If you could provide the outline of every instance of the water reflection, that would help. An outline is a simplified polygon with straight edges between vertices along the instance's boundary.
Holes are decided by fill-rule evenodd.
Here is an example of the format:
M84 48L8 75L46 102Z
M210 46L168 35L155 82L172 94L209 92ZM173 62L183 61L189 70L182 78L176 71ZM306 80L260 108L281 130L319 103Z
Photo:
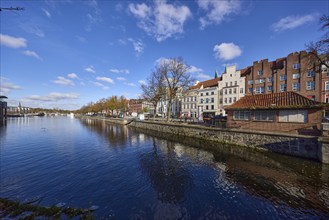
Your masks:
M152 185L157 192L158 198L161 202L166 203L178 203L184 201L186 195L192 183L192 178L185 163L177 159L177 156L175 150L175 143L168 141L158 140L155 138L153 138L153 151L148 153L140 155L140 161L142 169L146 172L149 178Z
M194 159L199 158L195 155L204 154L207 156L198 161L217 168L218 172L217 187L221 188L230 187L227 190L233 191L236 185L243 188L248 194L257 197L270 200L274 207L285 206L292 208L301 213L315 213L320 216L328 218L329 208L329 166L315 162L267 152L259 152L254 150L232 146L219 144L192 139L184 139L171 135L161 134L152 131L144 130L142 131L147 134L173 141L177 141L189 147L180 147L172 150L180 157L184 154ZM205 153L197 149L206 149L209 153ZM159 170L163 169L163 165L159 165ZM289 214L280 216L289 218Z

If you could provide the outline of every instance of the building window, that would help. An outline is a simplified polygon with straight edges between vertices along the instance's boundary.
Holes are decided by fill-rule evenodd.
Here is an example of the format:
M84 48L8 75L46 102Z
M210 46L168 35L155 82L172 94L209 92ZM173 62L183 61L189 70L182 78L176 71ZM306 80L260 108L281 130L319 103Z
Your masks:
M300 89L300 83L293 83L292 86L292 90L295 91L299 91Z
M300 78L300 73L297 73L293 74L293 79L296 79Z
M265 78L259 78L261 79L257 79L255 82L255 84L265 83L263 82L265 82Z
M214 98L211 98L211 103L214 103Z
M236 82L235 80L234 85L237 85L237 81Z
M224 93L227 94L227 89L224 89Z
M280 75L280 81L282 81L286 80L286 75Z
M206 105L206 110L208 110L208 105Z
M258 70L258 75L263 75L263 70Z
M306 123L308 119L308 115L307 110L280 110L279 113L279 122L293 122Z
M234 111L233 115L233 119L236 120L250 120L250 111Z
M236 102L236 97L233 97L233 102Z
M234 82L230 82L230 86L232 86L232 83Z
M224 101L225 105L227 102L227 98L225 98Z
M237 88L234 88L233 90L233 94L236 94L237 92Z
M207 97L209 95L207 91L206 94Z
M306 90L315 90L315 81L309 81L307 82L306 83Z
M211 109L214 110L214 105L211 105Z
M212 90L211 95L214 95L214 92Z
M248 83L248 85L252 85L253 84L253 80L249 80Z
M232 98L230 96L229 101L229 103L232 103Z
M256 94L260 94L265 93L265 87L256 87L256 91L255 89Z
M268 80L268 82L273 82L273 77L269 77Z
M273 86L268 86L268 91L273 91Z
M280 84L280 92L285 92L286 90L286 84Z
M232 89L229 89L229 94L232 94Z
M228 87L228 82L226 82L226 87Z
M275 117L275 111L255 111L254 114L254 120L257 121L274 121Z
M203 93L199 94L202 96L203 96Z
M300 69L300 64L298 63L294 64L292 66L293 69Z
M200 99L200 103L203 104L203 99Z
M253 88L248 88L248 92L251 93L253 92Z
M326 81L325 84L325 90L328 91L329 89L329 81Z
M209 99L207 97L206 99L206 103L209 103Z
M314 77L315 76L315 72L313 71L308 71L307 73L307 77Z
M243 88L240 88L240 93L243 93Z

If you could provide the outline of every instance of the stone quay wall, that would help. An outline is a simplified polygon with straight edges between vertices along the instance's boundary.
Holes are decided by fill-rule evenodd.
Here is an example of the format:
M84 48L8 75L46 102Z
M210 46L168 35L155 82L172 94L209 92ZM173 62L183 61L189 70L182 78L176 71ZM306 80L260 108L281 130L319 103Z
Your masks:
M239 145L239 146L255 148L263 150L267 150L292 156L300 157L315 160L324 163L329 164L329 140L322 137L307 136L278 133L251 131L232 129L224 129L185 124L162 122L140 121L132 121L128 126L172 134L179 137L189 137L203 140L229 144Z

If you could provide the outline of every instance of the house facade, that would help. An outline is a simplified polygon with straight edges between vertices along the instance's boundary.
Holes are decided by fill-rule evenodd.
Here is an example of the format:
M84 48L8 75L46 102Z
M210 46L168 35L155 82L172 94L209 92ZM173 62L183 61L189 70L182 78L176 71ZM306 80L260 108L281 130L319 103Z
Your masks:
M198 90L196 89L189 89L183 93L181 108L182 109L181 113L181 117L185 117L198 118L198 114L197 101Z
M321 68L321 79L322 77L321 84L321 102L328 103L329 103L329 69L326 65L322 65ZM329 61L328 61L326 63L329 67Z
M143 99L130 99L128 103L128 110L130 114L133 112L140 113L144 113L145 110L149 112L147 113L154 114L154 109L153 104Z
M316 65L312 61L312 54L305 51L298 52L295 52L290 54L286 57L281 58L271 62L266 59L259 61L253 62L253 65L241 70L242 74L246 77L246 95L265 94L272 94L282 92L293 91L315 101L321 101L321 70L320 66Z
M250 96L245 96L232 105L225 107L228 115L227 120L227 127L232 128L248 130L252 130L298 134L309 135L321 135L321 124L324 108L323 104L307 98L295 92L281 92L283 93L261 94Z
M232 65L234 66L228 66L225 68L225 72L223 73L221 77L221 81L218 81L219 95L219 105L218 110L219 108L218 114L220 114L224 116L226 115L225 108L226 106L230 105L238 100L245 95L245 77L241 75L241 71L237 71L236 66Z

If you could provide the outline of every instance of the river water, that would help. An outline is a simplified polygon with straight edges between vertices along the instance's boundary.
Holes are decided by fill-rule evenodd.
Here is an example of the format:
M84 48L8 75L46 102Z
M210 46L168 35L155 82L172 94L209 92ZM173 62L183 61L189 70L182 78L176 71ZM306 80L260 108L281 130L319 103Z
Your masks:
M266 152L255 152L254 150L230 146L210 145L189 139L179 140L172 136L166 137L161 134L133 129L128 127L95 120L63 117L8 118L7 125L0 128L1 153L0 158L0 197L24 201L26 199L37 196L42 196L41 205L48 206L63 202L68 206L86 208L96 204L99 208L95 213L96 218L131 219L298 219L329 219L329 167L316 162L299 159Z

